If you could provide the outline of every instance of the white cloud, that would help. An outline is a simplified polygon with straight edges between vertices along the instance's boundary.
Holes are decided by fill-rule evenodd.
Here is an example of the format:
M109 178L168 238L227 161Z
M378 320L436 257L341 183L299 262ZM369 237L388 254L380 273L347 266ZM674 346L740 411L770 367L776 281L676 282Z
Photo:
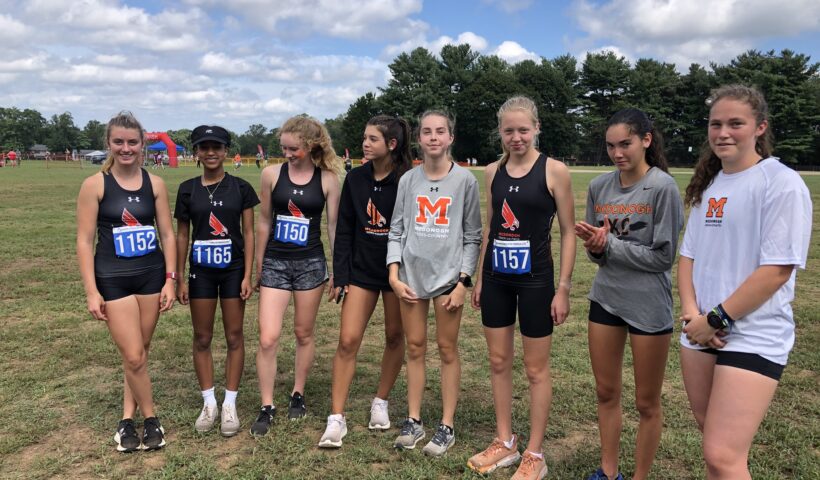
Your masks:
M516 42L512 41L504 41L491 53L510 63L517 63L526 60L540 61L540 56L533 52L527 50L522 46Z
M25 24L11 16L10 15L0 14L0 33L1 31L4 44L16 44L22 42L30 33L30 29Z
M816 0L787 0L774 2L770 0L627 0L612 0L601 2L586 0L576 0L570 12L578 25L588 36L579 43L586 43L586 50L591 45L604 42L618 45L620 49L637 57L647 56L673 62L683 69L693 62L706 64L710 61L725 62L755 45L761 37L791 36L810 31L820 31L820 3Z
M533 4L533 0L482 0L482 3L494 6L507 13L513 13L524 10L528 9Z
M94 57L97 63L108 65L124 65L127 63L127 59L124 55L116 54L100 54Z
M47 55L41 52L35 55L11 60L5 59L0 62L0 72L7 73L44 71L47 67Z
M251 25L261 28L274 35L287 38L295 36L301 38L315 33L339 38L358 39L398 39L410 37L417 29L426 29L426 24L409 17L420 12L422 8L422 0L362 0L355 2L349 2L334 0L234 0L229 4L233 19L228 19L228 24L244 26ZM187 4L202 7L224 7L222 0L184 0Z
M444 35L432 40L427 40L424 33L420 32L415 36L399 44L391 45L386 46L381 54L383 58L391 59L403 52L408 52L420 47L425 48L435 55L439 54L443 46L448 45L452 45L469 44L473 51L482 52L487 49L488 43L486 39L472 32L468 31L462 33L455 39L449 36Z
M202 58L199 65L200 69L204 72L217 73L224 75L241 75L246 73L253 72L256 68L253 62L245 59L231 58L226 54L221 52L214 52L212 51L205 54Z

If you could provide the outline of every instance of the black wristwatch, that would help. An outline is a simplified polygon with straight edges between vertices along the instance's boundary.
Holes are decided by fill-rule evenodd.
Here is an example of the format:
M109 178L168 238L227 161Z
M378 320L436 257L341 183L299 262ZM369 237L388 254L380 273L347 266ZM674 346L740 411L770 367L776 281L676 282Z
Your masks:
M458 282L462 284L466 287L472 287L472 283L471 278L469 275L464 275L459 277Z
M717 330L724 330L731 326L734 321L724 310L721 304L719 304L707 313L707 323L713 328Z

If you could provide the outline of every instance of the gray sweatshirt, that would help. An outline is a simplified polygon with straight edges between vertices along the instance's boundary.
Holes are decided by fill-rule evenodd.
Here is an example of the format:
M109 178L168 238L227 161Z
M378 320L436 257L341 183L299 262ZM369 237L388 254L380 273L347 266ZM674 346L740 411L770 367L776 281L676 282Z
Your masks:
M421 164L403 175L400 180L388 238L386 264L400 263L399 278L413 289L420 298L430 298L440 295L455 285L461 272L473 276L478 258L482 233L478 183L475 176L468 170L455 164L448 174L440 180L428 180Z
M617 170L596 177L590 184L587 199L586 222L596 226L602 226L606 215L611 226L604 254L599 257L587 254L599 267L588 298L600 304L606 311L620 317L634 327L647 332L657 332L673 327L672 311L671 270L675 259L679 234L683 225L684 212L679 190L673 178L658 168L651 168L639 182L627 188L621 187Z

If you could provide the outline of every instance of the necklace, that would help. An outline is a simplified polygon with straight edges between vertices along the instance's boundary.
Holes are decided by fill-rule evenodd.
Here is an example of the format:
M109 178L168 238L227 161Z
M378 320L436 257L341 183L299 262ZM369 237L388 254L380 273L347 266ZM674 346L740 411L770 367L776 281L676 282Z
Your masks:
M216 185L216 186L212 192L208 187L208 185L203 185L206 189L207 192L208 190L209 197L209 201L213 202L213 197L216 192L221 184L225 177L225 175L222 176L222 177Z

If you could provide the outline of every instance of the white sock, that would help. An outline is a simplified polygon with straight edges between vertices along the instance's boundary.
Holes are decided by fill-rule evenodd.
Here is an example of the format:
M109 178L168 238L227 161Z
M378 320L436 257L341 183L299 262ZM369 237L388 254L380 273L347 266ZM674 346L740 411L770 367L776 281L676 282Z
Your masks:
M543 460L543 453L537 453L527 450L531 455Z
M344 422L345 420L345 418L343 414L331 414L328 418L328 423L332 420L336 420Z
M503 441L504 444L507 449L511 449L513 446L515 442L515 435L514 435L507 441Z
M374 399L373 403L383 405L388 405L388 401L386 400L384 400L378 397L374 397Z
M214 386L209 389L201 391L202 396L205 404L207 404L211 406L215 406L217 404L214 392Z
M225 391L225 395L223 403L223 406L227 404L234 405L235 405L237 396L238 395L238 391L231 391L226 389Z

